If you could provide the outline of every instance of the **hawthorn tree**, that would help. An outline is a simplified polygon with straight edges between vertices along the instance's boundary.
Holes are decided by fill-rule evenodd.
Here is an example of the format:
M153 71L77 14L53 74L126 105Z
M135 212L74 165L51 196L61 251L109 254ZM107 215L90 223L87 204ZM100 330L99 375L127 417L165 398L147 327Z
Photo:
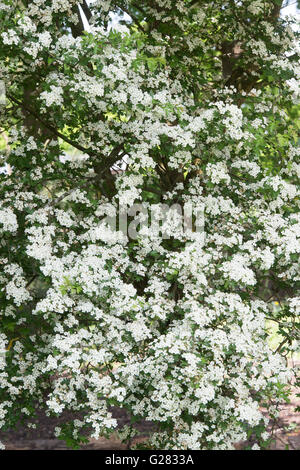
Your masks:
M74 447L84 441L84 432L94 437L109 436L118 424L110 412L113 405L126 409L133 423L120 429L120 437L128 443L137 432L133 422L147 420L155 423L155 431L140 446L152 449L233 449L233 444L255 431L257 442L253 448L268 446L267 418L260 411L264 405L271 416L276 416L276 404L287 398L293 371L287 367L284 356L296 347L298 337L300 224L299 207L299 119L296 106L299 95L299 36L291 19L281 19L282 0L146 0L134 1L94 0L0 0L0 79L5 85L6 103L0 107L1 131L9 142L2 151L2 160L11 170L0 175L0 285L1 357L0 424L4 430L34 418L37 406L54 415L69 409L82 415L55 432ZM113 231L106 218L138 203L153 209L164 205L190 203L205 210L205 239L177 230L176 220L167 219L168 237L162 237L150 224L133 237L116 227ZM269 346L267 320L277 324L282 340L275 351ZM112 12L120 19L118 27L109 27ZM117 169L123 159L122 172Z

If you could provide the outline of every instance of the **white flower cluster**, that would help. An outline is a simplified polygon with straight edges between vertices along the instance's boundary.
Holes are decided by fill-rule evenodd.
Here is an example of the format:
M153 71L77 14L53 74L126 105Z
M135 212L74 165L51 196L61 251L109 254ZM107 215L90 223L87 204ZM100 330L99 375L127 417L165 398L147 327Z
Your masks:
M216 2L189 3L184 0L145 2L145 22L107 29L107 21L116 7L111 0L88 2L93 15L88 33L82 34L75 0L36 0L23 7L5 8L9 1L0 4L0 68L12 105L4 109L3 116L8 142L4 153L12 172L1 175L0 188L0 290L0 398L0 427L15 424L16 415L30 420L34 407L43 406L48 414L60 414L67 410L83 413L83 418L56 429L55 434L80 442L81 430L88 430L93 437L109 436L119 424L110 411L112 406L124 407L135 420L155 421L156 429L144 445L152 449L234 449L234 443L247 438L247 428L266 428L268 422L261 410L261 403L281 403L294 375L281 356L268 345L266 319L274 319L287 338L283 347L292 352L298 345L300 224L298 123L291 119L299 92L299 48L295 44L298 33L269 19L270 7L263 1L226 2L219 8ZM181 207L188 202L193 209L189 215L190 234L181 230ZM137 433L133 427L119 430L125 442ZM223 50L235 38L233 50ZM122 217L126 209L128 228ZM279 301L274 314L274 300Z
M226 165L224 162L220 162L215 164L209 163L208 164L206 168L206 171L209 176L212 183L217 184L221 182L221 181L228 184L230 183L230 177L227 170Z
M50 89L52 91L45 91L40 94L40 98L45 101L46 106L48 107L52 105L52 104L61 105L63 104L63 95L62 97L63 92L62 88L51 84Z
M0 206L0 230L5 231L11 232L13 233L17 231L18 227L17 217L16 216L12 209L8 207L2 208Z

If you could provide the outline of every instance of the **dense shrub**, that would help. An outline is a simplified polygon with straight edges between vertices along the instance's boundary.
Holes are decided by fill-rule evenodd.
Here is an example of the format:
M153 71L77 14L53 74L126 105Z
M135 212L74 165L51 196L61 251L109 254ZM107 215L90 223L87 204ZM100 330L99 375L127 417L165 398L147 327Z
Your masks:
M1 129L10 138L1 155L9 171L0 175L0 257L1 359L0 422L4 430L33 416L37 405L58 414L66 410L82 411L84 416L56 432L74 446L81 441L81 431L90 427L92 436L109 435L118 425L111 415L111 405L128 409L133 421L152 420L158 429L144 444L149 449L230 449L254 430L262 447L268 441L267 422L260 409L264 404L273 414L277 402L286 399L292 374L283 356L296 346L298 324L300 227L299 204L299 119L296 106L299 95L299 34L293 30L291 21L280 18L281 0L205 1L185 0L95 1L90 3L74 0L0 0L0 79L5 83L6 103L0 107ZM140 224L135 237L109 225L105 216L123 213L135 204L152 212L151 225ZM193 231L181 231L175 211L170 210L164 223L165 238L159 233L157 219L162 203L168 206L191 204ZM282 342L274 352L268 344L267 318L278 324ZM205 236L195 228L195 211L204 208ZM133 426L121 430L125 441L135 433ZM114 13L119 24L111 28L110 13ZM128 218L136 224L145 215L142 209L139 216ZM82 17L91 24L84 31Z

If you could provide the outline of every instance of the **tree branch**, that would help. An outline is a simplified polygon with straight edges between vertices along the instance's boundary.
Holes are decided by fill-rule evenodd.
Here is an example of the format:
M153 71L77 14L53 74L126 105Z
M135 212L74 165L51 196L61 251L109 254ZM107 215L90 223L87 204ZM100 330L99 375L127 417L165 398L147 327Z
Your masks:
M90 22L91 17L92 19L92 14L90 9L86 2L86 0L83 0L80 4L81 7L85 15L88 22Z
M90 155L98 155L98 153L97 152L93 152L83 147L79 144L73 141L60 132L51 124L43 120L38 113L37 113L26 105L26 106L11 95L7 93L7 97L15 103L19 105L21 107L28 113L36 119L47 129L54 135L60 138L75 148L76 148L84 153L86 153Z

